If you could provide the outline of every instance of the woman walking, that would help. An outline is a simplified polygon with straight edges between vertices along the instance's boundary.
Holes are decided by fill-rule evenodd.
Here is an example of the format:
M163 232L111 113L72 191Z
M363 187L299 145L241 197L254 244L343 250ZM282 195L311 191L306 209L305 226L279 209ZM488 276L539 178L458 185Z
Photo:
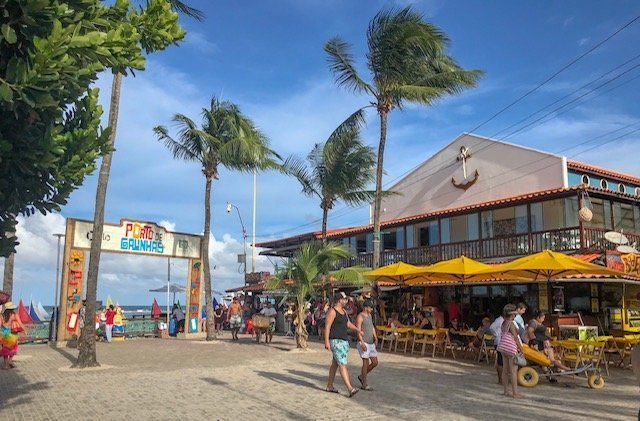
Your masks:
M326 316L325 327L325 348L332 351L332 362L329 372L329 377L326 389L327 392L338 393L334 386L334 381L336 373L339 367L341 376L347 388L349 397L353 396L360 390L353 387L350 381L347 366L349 346L349 340L347 331L349 328L362 334L358 328L349 321L346 311L344 307L347 302L347 296L342 292L338 292L334 297L334 306L329 311Z
M2 323L0 326L0 340L2 344L0 350L0 354L3 358L3 364L2 369L14 368L13 359L17 352L18 348L18 333L24 332L24 326L14 311L17 307L14 303L10 302L5 303L2 315Z
M504 320L501 327L501 332L500 341L497 347L497 351L500 352L503 360L502 382L505 396L511 396L516 399L523 398L523 395L518 394L517 387L517 366L515 362L515 357L518 352L522 352L522 347L517 326L515 325L514 320L517 313L515 306L511 304L507 304L504 308L503 314ZM511 386L512 393L510 394L508 390L509 382Z

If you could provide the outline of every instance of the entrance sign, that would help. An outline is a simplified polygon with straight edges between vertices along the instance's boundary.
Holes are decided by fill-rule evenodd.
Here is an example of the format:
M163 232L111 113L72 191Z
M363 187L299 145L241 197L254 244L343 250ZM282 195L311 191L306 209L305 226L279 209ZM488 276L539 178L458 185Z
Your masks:
M189 320L185 325L185 335L198 335L201 331L201 320L202 304L200 296L202 291L201 274L201 246L204 236L191 234L171 232L153 222L122 219L119 224L104 223L101 251L141 255L149 255L169 258L181 258L188 259L187 291L186 314ZM79 310L86 285L86 251L90 249L94 224L90 221L68 218L66 225L62 279L60 287L60 296L58 324L58 341L68 341L78 334L77 330ZM93 316L86 315L87 321L93 321Z
M189 234L171 232L152 222L122 219L119 225L105 223L103 233L101 249L105 251L153 255L182 258L200 258L201 236ZM92 222L80 220L72 220L74 225L73 247L79 249L90 249L93 230Z

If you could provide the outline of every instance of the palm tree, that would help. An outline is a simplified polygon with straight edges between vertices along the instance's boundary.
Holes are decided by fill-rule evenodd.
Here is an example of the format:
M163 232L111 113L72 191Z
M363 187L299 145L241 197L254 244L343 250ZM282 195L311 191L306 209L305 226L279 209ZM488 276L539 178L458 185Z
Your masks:
M375 107L380 117L380 137L377 154L376 187L374 210L373 269L379 268L380 250L380 213L382 194L383 161L386 138L388 113L397 108L402 109L407 102L428 105L445 96L459 93L466 88L473 87L482 74L481 70L464 70L445 52L449 39L439 28L425 21L420 14L408 7L403 9L393 9L379 12L371 21L368 28L367 37L368 44L367 65L371 73L371 82L366 82L356 71L350 45L337 36L326 43L324 49L328 53L330 69L334 73L337 84L357 93L363 93L371 97L371 105Z
M351 253L343 246L332 242L326 244L310 243L303 243L291 259L287 262L279 273L268 280L265 288L273 290L280 290L284 289L289 297L293 297L295 301L298 323L295 336L297 348L307 349L308 332L304 323L307 298L321 287L322 278L332 265L341 259L351 257ZM330 276L356 284L367 282L361 274L366 268L351 267L334 272Z
M308 196L316 196L320 201L320 206L323 210L322 229L322 242L326 244L326 237L328 213L333 207L336 201L342 200L352 207L369 202L374 198L375 192L365 190L368 184L374 181L375 154L372 148L364 145L360 137L360 127L364 120L364 110L357 111L336 128L325 142L316 144L305 160L295 156L288 157L283 166L285 172L296 177L302 186L302 192Z
M270 149L266 138L247 117L242 114L237 106L229 102L222 102L214 97L211 101L210 108L202 110L203 121L202 128L197 127L196 123L183 114L177 114L172 118L179 128L177 141L171 137L165 127L159 125L153 129L159 140L163 142L176 159L199 162L202 166L202 172L205 177L205 202L204 237L202 247L203 272L206 296L205 300L207 319L207 340L215 340L214 317L212 302L212 290L209 260L209 245L211 214L210 209L212 181L218 178L220 166L243 172L250 172L255 169L280 168L274 159L279 159L278 155Z
M107 147L111 150L103 156L98 177L93 225L93 236L89 253L89 262L87 274L86 307L87 314L94 314L96 310L97 288L97 282L101 253L101 241L104 229L104 212L113 151L118 124L119 106L122 78L127 69L113 69L113 75L108 122L110 132L107 141ZM184 33L178 23L177 16L166 12L179 11L199 20L203 19L203 14L199 10L191 8L179 0L167 0L170 10L157 8L158 4L146 3L147 9L153 5L155 13L161 13L158 27L146 26L139 28L141 37L140 44L146 53L158 51L178 42L184 37ZM74 366L80 368L98 366L95 342L95 327L93 323L86 323L82 331L80 349L77 361ZM146 12L142 8L141 13Z

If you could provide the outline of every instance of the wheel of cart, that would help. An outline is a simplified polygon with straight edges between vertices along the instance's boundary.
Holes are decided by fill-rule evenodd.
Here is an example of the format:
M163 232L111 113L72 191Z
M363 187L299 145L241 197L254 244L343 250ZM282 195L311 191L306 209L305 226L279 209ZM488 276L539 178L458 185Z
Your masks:
M551 379L563 376L572 376L578 374L585 374L587 379L588 386L593 389L600 389L604 387L605 382L599 370L590 363L572 370L560 372L553 371L551 363L544 353L523 345L523 352L528 365L518 369L518 385L525 387L535 387L538 383L541 374ZM541 371L545 368L545 372Z
M270 326L270 321L268 317L259 314L255 314L252 318L253 327L255 332L256 340L259 344L262 334L266 335Z

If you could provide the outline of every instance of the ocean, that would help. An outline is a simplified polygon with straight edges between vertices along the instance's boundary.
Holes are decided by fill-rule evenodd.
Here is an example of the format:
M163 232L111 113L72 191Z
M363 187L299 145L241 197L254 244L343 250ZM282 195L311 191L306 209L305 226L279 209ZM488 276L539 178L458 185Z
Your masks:
M121 308L126 318L133 318L147 316L151 314L151 305L130 305L126 306L121 304ZM53 306L44 306L43 304L44 309L51 315L53 311ZM166 306L160 306L161 310L166 311ZM27 310L28 312L28 305Z

